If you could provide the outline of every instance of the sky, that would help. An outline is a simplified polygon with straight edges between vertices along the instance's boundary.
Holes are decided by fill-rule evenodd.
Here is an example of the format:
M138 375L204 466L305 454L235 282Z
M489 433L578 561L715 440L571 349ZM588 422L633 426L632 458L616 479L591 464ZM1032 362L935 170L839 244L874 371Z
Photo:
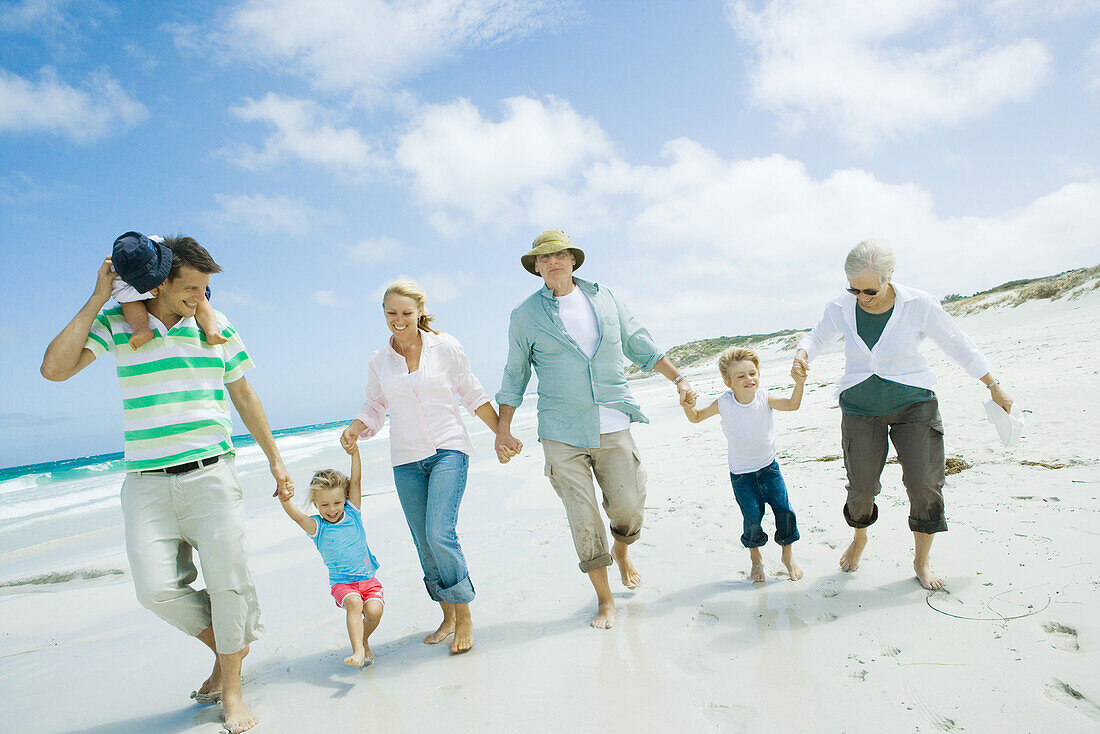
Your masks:
M665 348L700 338L810 327L846 284L841 263L850 246L872 236L891 242L898 258L896 280L938 295L967 294L1007 281L1100 264L1100 8L1098 0L803 0L755 1L292 0L198 1L21 0L0 2L0 272L12 301L0 314L0 467L121 450L121 409L112 358L103 358L66 383L48 383L38 372L44 348L85 302L114 239L124 231L193 235L225 269L212 282L213 302L238 328L258 367L248 374L275 428L352 418L359 406L369 357L388 337L379 300L388 281L410 276L424 284L437 327L459 338L490 395L499 388L510 310L542 284L518 263L540 230L560 226L587 255L578 275L610 287Z

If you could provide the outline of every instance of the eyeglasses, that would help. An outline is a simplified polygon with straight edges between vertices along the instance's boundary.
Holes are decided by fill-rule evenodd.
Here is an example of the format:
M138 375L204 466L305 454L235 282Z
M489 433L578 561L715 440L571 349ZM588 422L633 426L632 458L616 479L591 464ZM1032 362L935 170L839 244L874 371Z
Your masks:
M567 248L551 253L540 254L536 256L536 261L540 263L544 263L548 262L552 259L558 259L565 260L569 258L572 254L570 250Z
M850 287L846 289L849 293L857 296L862 293L868 296L874 296L879 293L879 289L859 289Z

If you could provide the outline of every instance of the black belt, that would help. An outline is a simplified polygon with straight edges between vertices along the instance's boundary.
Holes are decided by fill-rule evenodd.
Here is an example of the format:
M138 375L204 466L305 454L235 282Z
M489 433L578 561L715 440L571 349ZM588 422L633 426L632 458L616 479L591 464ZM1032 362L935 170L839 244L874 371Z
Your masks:
M158 469L142 471L141 474L167 474L172 475L185 473L212 465L220 461L221 455Z

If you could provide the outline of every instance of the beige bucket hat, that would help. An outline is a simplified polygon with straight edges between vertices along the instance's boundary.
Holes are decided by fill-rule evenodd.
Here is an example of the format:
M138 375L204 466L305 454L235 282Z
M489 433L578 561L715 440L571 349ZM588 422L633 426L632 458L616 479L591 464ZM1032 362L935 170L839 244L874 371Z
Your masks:
M569 236L559 229L548 229L539 234L532 243L532 249L521 257L521 263L526 270L535 276L539 275L535 268L535 260L538 255L554 253L566 249L571 250L575 258L574 272L580 268L584 260L584 252L572 245Z

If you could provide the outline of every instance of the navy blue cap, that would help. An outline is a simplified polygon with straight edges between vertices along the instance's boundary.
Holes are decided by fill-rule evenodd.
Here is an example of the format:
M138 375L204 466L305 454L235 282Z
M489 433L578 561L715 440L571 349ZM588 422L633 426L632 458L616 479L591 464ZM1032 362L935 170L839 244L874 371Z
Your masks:
M112 263L116 272L126 283L142 293L146 293L163 283L170 273L173 259L171 250L163 244L154 241L139 232L130 231L119 236L113 244Z

